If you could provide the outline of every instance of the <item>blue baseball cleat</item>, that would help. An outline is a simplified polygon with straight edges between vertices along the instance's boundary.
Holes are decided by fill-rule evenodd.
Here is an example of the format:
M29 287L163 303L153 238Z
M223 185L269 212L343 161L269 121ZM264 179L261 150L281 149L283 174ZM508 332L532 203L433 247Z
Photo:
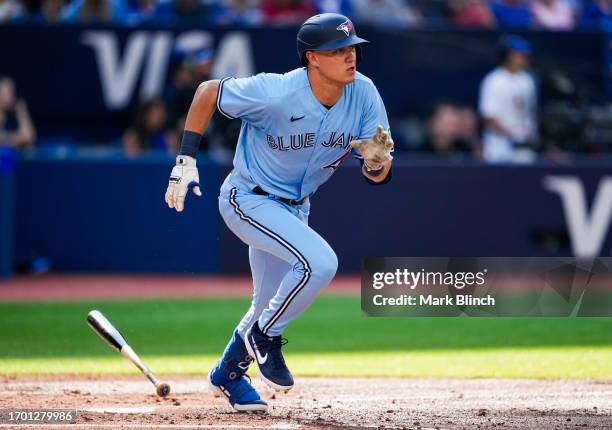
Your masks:
M287 343L287 340L277 336L270 337L266 335L261 331L257 321L246 334L245 339L246 348L251 356L257 362L260 372L261 379L269 386L278 391L288 391L293 387L294 381L292 376L286 365L280 348Z
M243 412L263 411L267 411L267 403L261 399L254 387L250 384L250 380L245 374L250 364L253 360L249 355L245 347L245 343L236 331L233 337L227 346L221 359L210 372L208 375L208 380L211 390L216 397L225 396L235 410Z

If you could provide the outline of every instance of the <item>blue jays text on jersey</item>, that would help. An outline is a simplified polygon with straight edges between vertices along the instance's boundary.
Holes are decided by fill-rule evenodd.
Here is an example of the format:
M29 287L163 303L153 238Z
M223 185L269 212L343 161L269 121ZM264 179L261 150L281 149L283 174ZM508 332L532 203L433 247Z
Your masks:
M277 137L267 134L266 136L268 144L271 148L281 151L294 150L309 148L314 146L316 139L316 133L306 133L297 135L291 134L289 137L289 144L285 144L284 136L277 136ZM330 138L326 141L322 141L321 145L325 147L340 147L347 150L349 146L349 142L355 138L349 134L345 140L344 133L342 133L338 136L336 136L337 132L331 132Z
M319 186L329 179L335 170L352 151L349 142L354 139L371 138L375 134L377 125L381 124L385 129L389 128L387 116L381 97L371 80L358 72L355 81L345 86L339 100L329 110L314 97L305 67L282 74L260 74L247 78L227 78L221 81L217 101L218 111L230 118L240 118L242 122L234 163L234 173L253 186L258 186L270 194L291 199L299 199L313 194Z

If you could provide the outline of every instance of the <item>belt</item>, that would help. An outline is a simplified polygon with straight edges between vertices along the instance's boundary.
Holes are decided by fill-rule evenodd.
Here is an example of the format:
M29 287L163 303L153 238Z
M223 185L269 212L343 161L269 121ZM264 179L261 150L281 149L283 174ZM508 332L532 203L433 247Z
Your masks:
M289 205L296 206L302 205L308 198L308 196L305 197L299 200L290 199L281 197L277 197L278 200ZM264 191L261 187L257 186L256 187L252 189L255 194L264 196L268 196L271 194Z

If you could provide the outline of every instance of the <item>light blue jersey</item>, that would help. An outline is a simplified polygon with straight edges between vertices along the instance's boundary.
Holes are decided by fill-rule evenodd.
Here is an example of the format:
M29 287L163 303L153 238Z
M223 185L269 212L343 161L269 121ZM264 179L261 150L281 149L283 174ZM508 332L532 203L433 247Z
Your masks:
M328 179L353 150L355 157L360 158L359 154L348 145L351 139L373 138L378 124L389 129L388 119L383 102L373 82L365 76L357 72L355 81L345 86L341 97L329 110L314 97L305 67L282 74L263 73L247 78L227 78L221 81L216 105L220 112L231 119L241 118L242 124L234 161L234 172L254 186L260 186L264 191L279 197L298 200L313 194Z
M388 128L388 120L381 96L370 79L357 72L355 81L344 86L341 98L328 110L313 95L306 69L302 68L283 74L261 74L248 78L228 78L221 82L217 99L217 109L230 118L241 118L242 125L234 161L234 169L221 186L218 208L226 224L249 248L254 291L251 307L238 326L237 331L242 338L255 323L268 336L279 336L291 321L308 308L320 290L330 282L337 270L338 258L327 242L308 225L310 201L304 198L313 194L352 152L358 159L362 156L348 144L353 139L368 139L374 137L378 125ZM390 172L381 184L390 179ZM293 199L293 203L282 199Z

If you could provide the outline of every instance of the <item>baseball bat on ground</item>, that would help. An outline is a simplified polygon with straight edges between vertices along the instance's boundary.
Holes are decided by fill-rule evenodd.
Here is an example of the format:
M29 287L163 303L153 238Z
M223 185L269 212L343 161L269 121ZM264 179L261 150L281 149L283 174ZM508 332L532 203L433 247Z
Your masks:
M154 384L158 396L163 397L167 396L170 392L170 387L166 382L161 382L143 362L129 345L121 334L105 316L97 310L91 310L87 317L87 323L103 340L129 360Z

